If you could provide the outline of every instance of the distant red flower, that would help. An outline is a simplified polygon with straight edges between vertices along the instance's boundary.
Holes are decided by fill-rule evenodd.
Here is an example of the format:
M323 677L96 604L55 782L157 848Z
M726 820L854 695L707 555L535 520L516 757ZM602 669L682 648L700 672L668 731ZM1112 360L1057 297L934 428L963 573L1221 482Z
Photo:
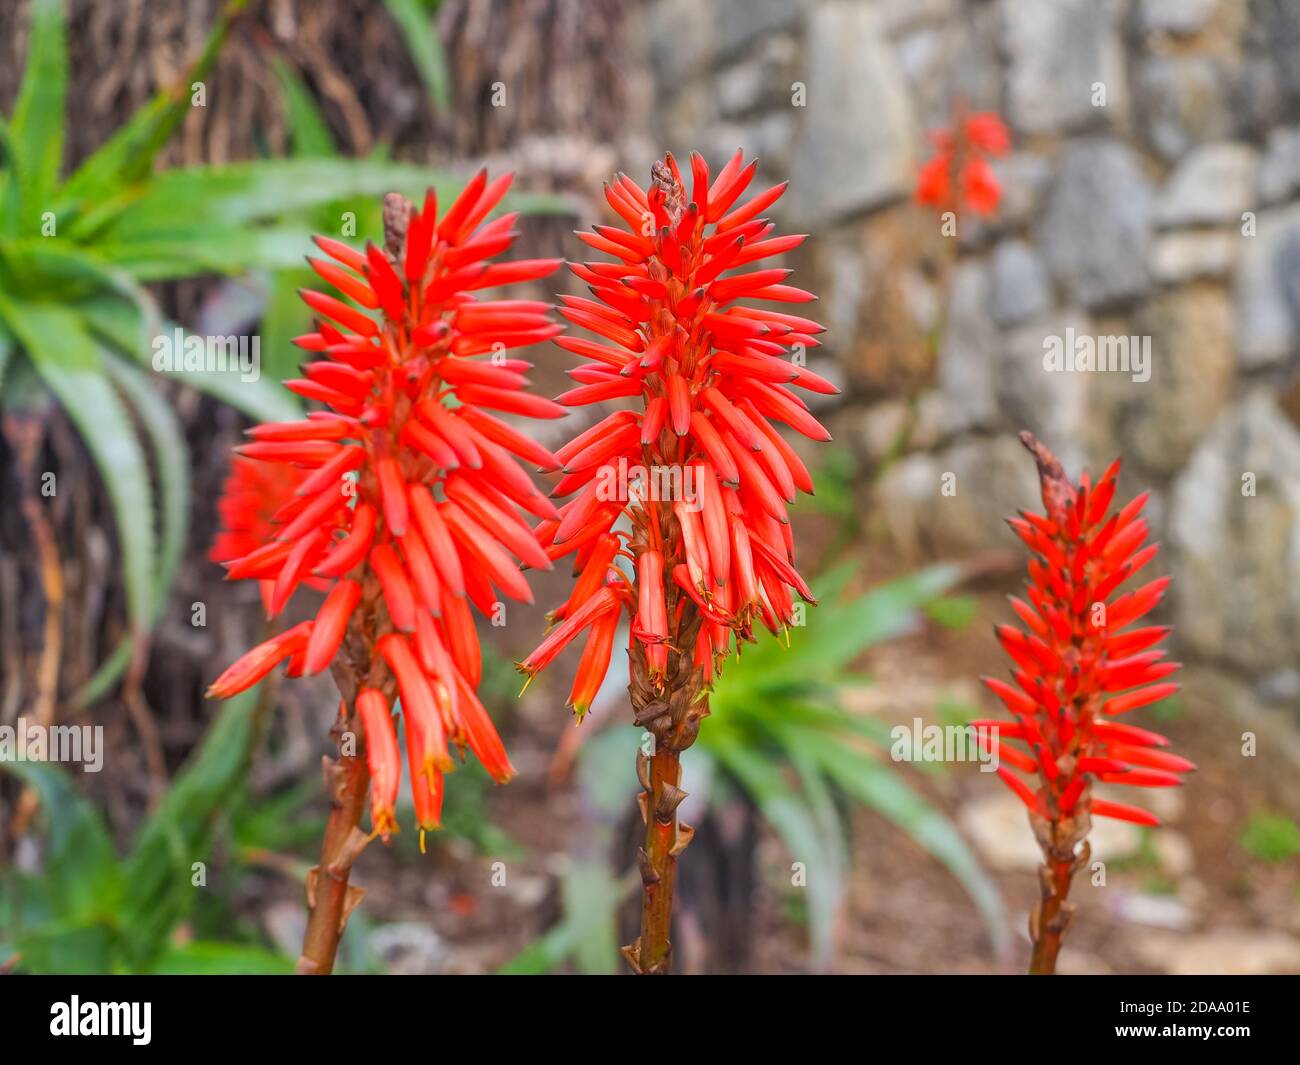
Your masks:
M558 513L516 462L516 456L553 469L555 457L487 410L532 417L560 417L564 408L524 391L529 363L494 353L551 338L563 328L548 319L549 304L523 300L479 301L473 291L546 276L559 264L555 259L488 264L514 241L514 213L483 223L509 187L510 174L489 182L481 170L439 220L432 190L420 211L393 197L385 208L399 247L355 249L323 236L315 240L329 258L309 260L318 274L354 303L311 290L301 296L321 317L317 330L296 340L304 349L324 355L286 387L329 408L296 421L255 426L238 462L235 492L221 506L232 532L218 545L231 577L271 581L269 613L278 615L301 582L321 578L330 590L315 619L289 629L245 654L214 682L208 694L226 698L255 684L284 660L291 675L319 673L342 655L361 688L355 703L367 737L374 827L389 832L400 775L390 693L400 693L419 827L437 826L450 744L472 749L496 780L514 773L501 742L475 691L481 675L480 651L469 602L490 615L499 592L515 600L532 601L514 557L534 567L551 563L518 509L548 519ZM350 628L360 639L344 645Z
M1144 546L1149 527L1140 514L1148 496L1144 493L1111 515L1120 461L1115 461L1093 485L1086 473L1076 487L1067 480L1058 459L1029 433L1020 434L1038 464L1046 515L1023 513L1009 524L1036 555L1029 563L1028 603L1014 597L1010 603L1026 629L1001 624L996 635L1015 664L1011 685L989 677L984 681L1012 712L1014 723L987 721L974 723L992 733L991 745L1002 763L997 773L1028 808L1048 861L1052 890L1045 889L1045 910L1037 919L1045 933L1064 901L1080 845L1085 843L1090 814L1154 826L1160 821L1144 809L1091 796L1093 782L1144 787L1177 786L1194 764L1161 749L1169 743L1162 736L1119 720L1124 715L1172 695L1180 686L1166 679L1179 668L1153 647L1170 632L1168 626L1132 626L1159 604L1170 580L1162 577L1117 596L1118 588L1156 557L1157 544ZM1011 746L1023 743L1028 753Z
M558 398L567 407L638 398L642 408L615 412L556 452L565 474L554 494L579 493L537 530L552 559L576 553L581 575L567 602L551 616L561 623L519 668L531 677L583 631L591 631L570 700L581 716L608 668L614 631L620 611L632 617L632 638L644 648L652 688L663 690L670 646L684 649L707 680L729 652L732 634L748 640L755 618L775 633L794 620L794 595L812 601L811 591L794 566L787 505L813 485L806 467L769 421L778 421L817 441L830 438L791 386L829 395L839 390L805 366L802 357L823 327L793 314L741 305L740 299L797 304L815 297L783 283L789 269L733 270L794 249L806 236L772 236L773 224L759 215L784 192L785 182L732 209L757 170L738 151L712 181L702 156L693 155L690 203L674 158L656 164L648 193L623 174L605 189L606 199L628 228L600 225L578 237L615 261L571 266L597 299L564 296L560 314L610 343L561 336L556 343L591 361L569 372L580 385ZM621 468L665 471L683 491L671 500L633 501L610 493L611 474ZM636 566L631 578L618 569L617 557L630 554ZM631 530L613 527L624 512L631 516Z
M993 112L981 112L956 118L951 129L931 131L930 138L936 149L936 154L920 168L915 196L918 202L944 210L968 209L978 215L988 215L997 211L1001 197L1001 190L987 157L1005 155L1010 148L1010 135L1000 116Z
M275 513L287 498L291 497L308 474L304 469L279 463L267 463L235 455L217 505L219 528L207 555L212 562L225 563L243 557L272 539L278 530L274 522ZM269 610L274 580L259 581L264 604ZM309 582L313 587L324 588L324 582L314 578Z

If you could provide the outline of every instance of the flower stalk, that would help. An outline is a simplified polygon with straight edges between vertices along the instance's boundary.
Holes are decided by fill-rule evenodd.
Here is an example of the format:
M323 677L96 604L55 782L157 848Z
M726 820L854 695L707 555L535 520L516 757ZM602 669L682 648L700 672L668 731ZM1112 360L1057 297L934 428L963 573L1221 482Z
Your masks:
M1131 627L1158 605L1170 581L1162 577L1122 594L1118 589L1156 557L1157 545L1144 545L1149 529L1141 513L1147 497L1143 494L1112 514L1120 463L1114 462L1095 483L1085 472L1077 485L1068 480L1056 455L1026 431L1020 438L1037 462L1045 514L1022 513L1008 523L1034 554L1028 565L1027 601L1012 597L1011 607L1025 628L999 624L995 634L1014 664L1011 684L987 676L983 682L1005 703L1015 722L975 721L987 748L999 759L998 775L1025 805L1045 861L1039 871L1041 899L1030 915L1031 974L1052 974L1075 908L1069 897L1073 875L1089 862L1091 818L1101 816L1154 827L1160 821L1145 809L1093 796L1094 784L1152 787L1179 786L1194 763L1160 749L1168 745L1166 738L1118 719L1123 715L1172 695L1180 686L1166 680L1179 666L1153 647L1171 631L1167 626Z
M629 691L635 724L647 731L649 749L638 749L637 776L643 790L637 801L645 827L645 842L637 857L642 884L641 934L622 951L634 972L645 975L666 974L671 970L671 927L677 860L693 838L694 828L678 820L678 808L688 795L681 787L681 754L695 742L701 720L709 714L706 684L692 656L677 649L694 646L703 618L695 604L675 586L664 597L666 615L679 620L663 647L666 652L663 668L656 673L651 647L636 640L631 648ZM671 516L671 508L657 507L650 512L661 530ZM676 549L668 556L674 560L682 554L680 530L668 543ZM655 557L656 553L644 547L638 557Z
M549 616L557 626L518 668L531 679L584 631L589 634L569 700L580 722L608 669L613 636L621 617L629 619L630 698L635 723L649 734L637 763L645 838L639 856L643 895L641 935L623 953L638 974L666 974L671 968L671 921L677 861L692 834L679 820L682 752L691 746L708 711L708 688L735 645L752 640L755 622L778 634L799 620L794 598L815 601L796 567L788 512L797 491L812 492L809 471L772 421L819 442L830 438L795 389L834 395L836 387L806 367L806 356L822 326L796 314L744 305L744 299L789 305L812 301L813 294L786 284L789 269L741 269L800 246L804 235L772 236L774 225L761 215L784 192L784 183L740 202L758 167L737 152L714 177L701 155L690 157L689 187L671 154L653 164L649 189L620 174L605 189L606 201L623 226L598 225L578 238L615 261L570 265L595 298L562 295L561 315L605 341L560 336L555 343L589 361L569 372L579 385L557 399L567 407L637 397L636 409L619 409L557 451L562 475L553 495L574 497L536 531L551 560L575 554L577 581L567 601Z
M480 300L477 291L545 277L559 265L556 260L490 261L514 242L513 212L488 219L508 191L510 174L491 180L480 170L441 215L433 189L419 208L395 193L384 199L384 245L357 249L326 236L315 240L324 257L307 261L340 296L308 290L299 294L318 316L315 331L295 340L305 351L319 354L287 388L325 407L298 420L254 426L240 450L220 509L225 527L213 553L233 579L257 579L270 617L282 613L302 583L326 594L316 614L246 652L211 685L209 695L226 698L257 683L283 662L290 677L332 671L342 699L334 733L340 757L325 767L331 810L319 863L307 880L309 919L299 973L330 973L340 936L362 892L348 884L351 866L371 838L397 832L395 809L402 770L394 715L398 696L419 833L439 828L445 775L471 750L499 784L515 775L503 744L477 693L483 665L471 608L495 616L502 596L532 602L518 562L546 570L551 563L520 511L547 519L559 513L516 462L519 458L552 470L556 458L493 412L542 418L563 416L563 407L527 392L529 362L501 357L504 351L549 339L562 329L547 316L551 305L533 300ZM372 831L359 827L368 793Z
M331 733L341 752L337 760L324 759L323 770L332 807L323 838L320 863L309 871L307 881L308 922L296 971L300 975L328 975L332 972L339 943L349 915L364 895L365 890L348 884L352 864L371 837L360 829L361 818L366 805L370 776L364 753L359 750L347 754L346 736L360 738L356 713L343 702L340 707L340 717Z

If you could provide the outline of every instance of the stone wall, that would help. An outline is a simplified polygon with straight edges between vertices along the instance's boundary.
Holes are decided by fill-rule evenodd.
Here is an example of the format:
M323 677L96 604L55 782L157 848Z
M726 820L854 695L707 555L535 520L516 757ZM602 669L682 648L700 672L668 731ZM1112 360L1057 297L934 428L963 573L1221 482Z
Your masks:
M1032 469L1013 436L1027 426L1054 446L1072 471L1125 456L1125 492L1153 488L1151 515L1176 578L1171 609L1185 654L1240 672L1273 701L1300 702L1300 393L1295 374L1300 341L1300 0L653 0L640 16L654 87L654 139L682 152L697 146L714 162L741 146L761 159L760 180L792 180L781 221L815 236L791 265L823 298L817 312L829 328L824 351L848 387L836 425L873 463L906 431L904 454L881 470L874 503L900 544L936 554L1007 544L1003 515L1035 500ZM944 124L958 94L976 109L998 109L1012 128L1015 150L996 165L1005 197L995 220L959 219L957 239L940 236L936 218L910 201L916 167L926 156L925 130ZM1043 368L1044 339L1071 335L1150 337L1151 379L1120 373L1058 373ZM956 496L939 492L943 473L956 473Z

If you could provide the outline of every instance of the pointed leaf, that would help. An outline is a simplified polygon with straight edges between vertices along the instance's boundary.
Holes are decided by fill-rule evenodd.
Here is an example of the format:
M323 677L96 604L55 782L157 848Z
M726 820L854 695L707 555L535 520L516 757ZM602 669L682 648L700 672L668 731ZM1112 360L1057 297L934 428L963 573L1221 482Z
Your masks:
M0 293L0 315L22 344L37 372L54 393L78 429L99 470L111 498L121 554L129 618L135 633L144 634L152 624L156 565L152 494L149 470L134 429L122 405L106 378L97 344L74 311L55 305L15 301Z
M17 232L39 232L41 213L54 207L50 195L58 179L63 149L65 99L67 87L68 65L63 0L34 0L30 6L30 24L25 71L12 118L11 130L17 162L19 213Z

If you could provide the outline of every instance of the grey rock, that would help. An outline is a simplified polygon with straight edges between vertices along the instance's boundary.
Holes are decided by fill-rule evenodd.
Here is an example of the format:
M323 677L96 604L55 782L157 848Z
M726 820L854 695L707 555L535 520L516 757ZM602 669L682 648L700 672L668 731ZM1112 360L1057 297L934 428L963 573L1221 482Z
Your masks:
M1194 35L1202 30L1216 6L1218 0L1142 0L1140 15L1140 26L1148 32L1165 32L1177 35Z
M1176 165L1160 194L1157 211L1158 223L1164 227L1240 222L1240 215L1254 205L1258 155L1248 144L1218 142L1197 146Z
M802 223L823 223L851 213L868 210L909 194L915 175L915 134L910 107L893 55L882 36L874 9L841 0L832 0L817 7L810 15L803 73L808 95L807 106L798 110L800 122L791 174L791 210Z
M1243 252L1236 279L1237 334L1239 359L1245 368L1252 369L1284 363L1295 349L1300 338L1300 204L1258 212L1255 236L1242 236Z
M646 26L648 51L656 80L660 85L677 87L697 74L705 72L717 46L712 7L697 0L660 0L642 22Z
M856 444L860 446L863 455L873 464L881 463L897 446L906 431L910 416L907 403L900 399L886 399L870 406L862 413L853 430Z
M1293 974L1300 970L1300 940L1277 929L1259 930L1218 927L1204 933L1190 934L1186 931L1153 930L1135 933L1130 939L1132 947L1145 963L1165 973L1176 976Z
M1144 473L1163 478L1178 473L1223 410L1231 394L1235 371L1231 305L1227 296L1219 287L1174 289L1145 304L1132 323L1133 339L1147 343L1150 363L1148 380L1134 380L1131 375L1104 374L1094 395L1096 416L1110 418L1125 458Z
M1012 432L988 437L967 438L937 453L915 453L891 465L882 477L879 486L881 509L895 543L908 552L970 551L1005 544L1005 515L1039 505L1038 485L1033 463ZM952 494L944 494L945 483L953 486Z
M1174 617L1181 643L1203 657L1257 673L1294 666L1300 657L1294 634L1300 619L1300 434L1267 393L1258 391L1245 396L1224 413L1199 446L1174 486L1168 524L1171 563L1178 576L1171 589ZM1254 495L1246 495L1247 475L1254 478Z
M1051 280L1041 257L1031 246L1019 239L998 244L991 258L991 282L989 310L995 322L1004 327L1020 324L1047 310L1052 302Z
M1196 915L1187 904L1175 896L1140 893L1131 893L1121 890L1108 898L1108 912L1125 923L1168 929L1187 930L1195 926Z
M777 111L762 115L749 122L722 123L718 122L709 124L700 135L705 149L706 158L720 166L739 148L744 151L746 159L757 159L761 167L750 187L757 191L776 183L787 173L795 126L793 116L787 111Z
M800 23L806 9L811 6L810 0L717 0L715 5L692 1L697 7L706 9L716 6L716 16L718 51L724 57L729 57L770 34L795 28Z
M730 117L742 114L758 107L769 94L770 85L765 84L765 71L763 65L754 59L725 69L716 76L715 89L720 114Z
M1252 18L1257 21L1260 37L1272 59L1277 77L1279 94L1284 105L1293 111L1300 103L1300 3L1295 0L1270 0L1250 5Z
M1043 439L1052 441L1053 448L1068 469L1076 470L1086 462L1085 444L1089 422L1089 398L1100 375L1086 371L1060 371L1048 368L1045 360L1049 337L1068 347L1073 345L1073 338L1092 335L1096 328L1090 318L1077 308L1064 308L1012 329L1003 339L995 374L998 407L1013 430L1027 428Z
M1149 282L1146 265L1150 228L1151 188L1132 151L1121 142L1106 138L1091 138L1070 143L1062 154L1056 181L1050 192L1041 223L1042 248L1054 276L1067 287L1071 294L1089 308L1130 301L1146 292Z
M978 260L962 260L952 274L948 315L944 328L938 372L938 383L950 430L959 433L972 428L995 426L998 421L996 379L1000 337L988 313L991 296L989 273Z
M716 76L715 88L719 113L727 118L754 111L764 105L789 103L794 64L799 49L793 37L786 35L777 35L767 39L754 55L723 69Z
M846 344L857 334L866 290L868 269L863 250L857 243L834 235L817 243L813 249L817 262L817 274L824 288L819 306L819 321L826 327L828 334L827 341L837 345Z
M446 942L429 924L409 921L391 923L376 927L370 933L370 945L390 975L425 975L436 974L445 970L450 955Z
M307 922L307 916L302 905L295 901L279 900L267 904L261 912L260 916L263 927L275 948L281 953L295 958L300 953Z
M1004 227L1016 227L1028 224L1037 214L1052 177L1052 164L1041 155L1021 150L995 160L991 163L1002 191L998 217Z
M1281 202L1300 192L1300 125L1271 130L1265 152L1259 168L1258 183L1258 194L1260 202L1265 205L1273 205Z
M1141 62L1135 76L1134 96L1141 113L1141 124L1153 149L1166 160L1172 162L1197 143L1230 138L1234 127L1232 109L1228 88L1217 61L1209 56L1197 55L1153 56Z
M1254 686L1254 694L1263 703L1276 706L1294 705L1300 702L1300 668L1284 668L1267 674L1258 680Z
M963 804L959 817L963 829L967 832L981 857L998 870L1032 872L1042 864L1042 853L1032 835L1023 831L1027 813L1018 799L1003 788L1003 791L983 794ZM1143 839L1141 831L1136 825L1109 819L1096 819L1093 824L1089 839L1095 857L1109 862L1136 854L1141 850Z
M1002 0L1000 7L1003 50L1008 59L1007 90L1011 123L1023 133L1047 133L1076 130L1101 124L1124 115L1127 107L1126 77L1118 24L1122 6L1112 0ZM1105 85L1106 107L1094 107L1092 100L1096 83Z
M947 112L950 105L946 92L934 91L933 85L937 72L944 66L947 54L944 30L928 28L900 36L893 47L900 68L913 94L922 98L922 105L919 110L927 125L936 126L948 117ZM940 97L945 97L941 104Z
M1001 64L998 52L998 36L993 7L975 12L986 16L951 21L940 27L925 26L902 34L895 39L894 49L900 68L906 77L916 115L926 130L946 126L951 122L954 97L962 97L975 111L1000 109L1002 90Z
M891 36L910 30L922 25L931 25L942 22L953 15L957 0L880 0L878 6L884 30Z
M1276 125L1282 112L1282 91L1277 69L1262 44L1247 52L1238 62L1225 70L1225 77L1229 83L1233 122L1237 137L1245 139L1258 140L1264 138L1271 127Z
M1222 278L1232 270L1244 241L1236 229L1226 230L1179 230L1158 235L1151 246L1150 267L1152 275L1157 281L1167 284L1180 283L1195 279Z

